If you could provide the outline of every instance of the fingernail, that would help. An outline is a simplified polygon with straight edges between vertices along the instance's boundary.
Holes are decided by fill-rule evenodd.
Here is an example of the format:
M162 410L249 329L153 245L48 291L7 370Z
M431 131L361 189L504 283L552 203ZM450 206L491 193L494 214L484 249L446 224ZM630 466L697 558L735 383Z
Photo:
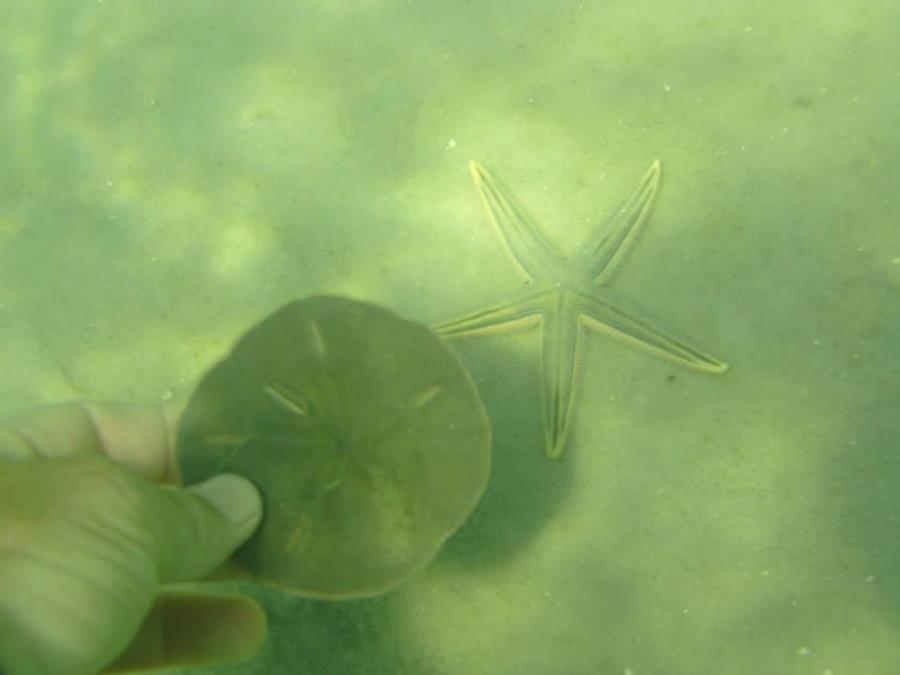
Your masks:
M220 474L200 484L193 486L188 489L206 500L225 518L237 524L245 524L250 520L256 521L261 517L262 509L262 500L257 488L248 480L240 476L232 474Z

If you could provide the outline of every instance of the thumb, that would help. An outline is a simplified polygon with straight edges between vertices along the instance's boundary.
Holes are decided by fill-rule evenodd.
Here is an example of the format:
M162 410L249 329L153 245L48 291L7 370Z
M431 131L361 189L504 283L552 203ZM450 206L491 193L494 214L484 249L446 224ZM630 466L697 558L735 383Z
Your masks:
M205 576L217 567L254 532L262 517L262 500L259 492L249 480L233 474L221 474L187 489L165 486L154 489L148 500L149 529L155 541L160 582L167 583L197 579Z

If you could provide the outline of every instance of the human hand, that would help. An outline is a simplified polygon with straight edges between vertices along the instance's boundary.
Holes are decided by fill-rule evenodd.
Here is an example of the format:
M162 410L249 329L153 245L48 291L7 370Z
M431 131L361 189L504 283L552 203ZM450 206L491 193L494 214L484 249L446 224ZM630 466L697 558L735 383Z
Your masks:
M0 672L4 675L65 675L97 672L114 661L112 672L176 665L196 665L243 659L257 651L266 634L266 618L259 605L247 597L160 592L161 585L204 578L253 533L261 518L261 499L250 481L227 473L193 487L181 489L174 454L175 409L152 406L70 403L34 411L0 422Z

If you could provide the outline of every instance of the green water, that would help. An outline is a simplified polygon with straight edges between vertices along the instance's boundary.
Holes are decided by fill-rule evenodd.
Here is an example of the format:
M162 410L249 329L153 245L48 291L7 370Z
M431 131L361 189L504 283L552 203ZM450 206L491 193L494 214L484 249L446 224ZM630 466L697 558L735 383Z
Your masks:
M717 674L890 675L900 672L900 250L897 186L900 179L900 5L894 2L634 2L461 1L201 2L0 0L0 412L66 399L160 400L187 396L199 376L248 326L291 299L318 292L350 294L429 323L443 322L521 291L524 282L484 212L466 165L474 158L501 177L554 246L570 255L627 199L655 158L663 164L661 183L650 217L609 286L731 365L724 375L701 374L595 331L584 335L566 451L560 461L547 460L541 420L541 338L537 327L453 341L480 388L494 425L494 470L480 508L426 571L394 593L372 600L328 604L246 588L270 611L270 639L255 662L206 672L396 675L676 675Z

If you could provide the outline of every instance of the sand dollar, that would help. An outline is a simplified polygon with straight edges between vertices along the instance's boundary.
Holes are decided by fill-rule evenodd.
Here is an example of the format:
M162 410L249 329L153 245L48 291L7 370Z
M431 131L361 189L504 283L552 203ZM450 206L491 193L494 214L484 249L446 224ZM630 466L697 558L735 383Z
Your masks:
M234 472L252 480L264 494L265 514L259 530L235 555L237 562L262 582L305 595L324 598L361 597L389 590L432 559L444 540L464 522L485 489L490 467L490 426L475 387L459 361L428 328L373 305L340 297L314 296L288 304L242 335L229 355L205 374L191 397L178 427L177 455L186 485L222 472Z

